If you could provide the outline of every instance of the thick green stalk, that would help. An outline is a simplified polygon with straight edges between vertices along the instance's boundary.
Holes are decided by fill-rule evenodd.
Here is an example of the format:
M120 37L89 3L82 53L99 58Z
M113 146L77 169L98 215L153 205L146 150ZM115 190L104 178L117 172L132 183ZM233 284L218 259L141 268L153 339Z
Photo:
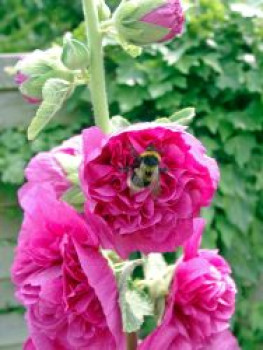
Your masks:
M100 29L96 0L82 0L84 12L87 35L90 54L90 84L89 84L94 112L95 122L97 126L101 128L105 133L110 132L110 127L109 110L106 90L105 75L104 63L103 58L102 35Z

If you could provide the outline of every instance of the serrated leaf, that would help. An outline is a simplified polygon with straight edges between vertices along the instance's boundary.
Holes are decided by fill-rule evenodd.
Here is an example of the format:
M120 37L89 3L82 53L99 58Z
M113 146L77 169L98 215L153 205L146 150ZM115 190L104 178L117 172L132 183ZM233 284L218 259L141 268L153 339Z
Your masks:
M148 90L152 99L154 99L158 98L168 92L173 90L173 86L171 82L169 81L165 82L153 83L149 86Z
M232 138L227 141L225 145L225 149L226 153L235 157L237 162L240 167L243 167L249 160L253 150L256 145L256 140L254 136L255 135L244 134L246 135L239 135Z
M221 165L220 170L221 174L220 189L222 191L223 195L230 196L236 196L240 198L240 200L245 200L247 195L246 190L244 178L243 179L242 173L239 173L235 168L235 166L231 165Z
M124 113L128 112L132 110L136 107L142 105L144 101L148 96L148 93L146 89L138 86L136 89L134 87L122 86L117 87L115 94L116 93L118 96L118 101L120 108L121 112Z
M137 292L132 290L127 290L124 296L120 299L121 303L121 310L124 329L125 332L130 333L137 332L141 327L144 321L144 317L153 315L152 306L149 301Z
M226 195L223 199L223 204L226 211L226 215L230 223L231 223L239 229L242 233L247 234L248 234L248 230L250 225L252 222L254 216L254 212L253 208L249 202L245 200L241 200L240 198L236 197L226 197Z
M131 280L131 276L135 268L143 262L140 260L134 260L136 261L131 261L125 264L118 278L119 294L119 302L121 310L123 325L125 333L130 333L137 332L143 324L144 317L153 315L153 307L146 295L140 293L135 290L130 282Z
M179 125L189 125L195 116L196 115L195 108L191 107L183 109L179 111L178 111L169 117L170 121Z
M64 102L70 93L73 86L67 81L60 79L53 78L55 79L49 79L45 84L43 88L43 101L39 108L28 129L28 140L34 140L39 133L48 123L57 112L62 106Z
M128 60L127 64L124 63L124 64L117 68L117 83L129 86L134 86L138 85L145 86L146 82L146 76L144 72L140 70L137 66L134 65Z

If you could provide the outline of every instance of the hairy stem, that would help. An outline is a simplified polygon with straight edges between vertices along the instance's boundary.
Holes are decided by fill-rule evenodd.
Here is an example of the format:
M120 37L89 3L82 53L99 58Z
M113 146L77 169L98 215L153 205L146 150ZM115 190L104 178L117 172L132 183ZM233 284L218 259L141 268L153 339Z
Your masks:
M100 30L100 25L98 15L98 11L97 7L96 0L82 0L85 19L85 24L87 33L88 43L90 54L90 88L95 120L96 125L101 128L105 133L110 132L110 127L109 110L106 90L105 75L104 62L103 57L102 34Z

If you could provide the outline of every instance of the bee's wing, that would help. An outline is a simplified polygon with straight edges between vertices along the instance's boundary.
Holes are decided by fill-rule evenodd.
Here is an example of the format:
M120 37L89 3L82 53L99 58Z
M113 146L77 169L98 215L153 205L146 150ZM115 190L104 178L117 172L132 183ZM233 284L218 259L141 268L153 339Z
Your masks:
M150 187L151 191L154 196L158 196L160 193L160 172L158 168L155 169L157 170L155 170L153 175L152 180Z

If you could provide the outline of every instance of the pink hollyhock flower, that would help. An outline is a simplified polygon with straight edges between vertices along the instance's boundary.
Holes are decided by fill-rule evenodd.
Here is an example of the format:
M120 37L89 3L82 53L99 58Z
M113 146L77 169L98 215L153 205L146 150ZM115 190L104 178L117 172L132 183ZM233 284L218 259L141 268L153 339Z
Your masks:
M121 39L131 44L140 46L154 43L167 41L182 33L185 20L182 5L180 0L130 0L121 2L121 3L115 12L114 17L115 27Z
M218 255L217 251L207 250L198 250L204 225L203 219L195 219L195 232L191 239L185 244L185 250L183 259L179 260L176 266L175 273L170 292L164 317L161 325L141 343L140 350L144 350L148 349L155 350L169 350L181 348L179 350L205 350L228 349L222 347L224 334L228 334L229 322L234 312L235 304L236 287L234 282L230 276L231 270L226 261ZM238 346L229 333L225 340L226 344L230 350L238 349ZM217 347L221 343L221 347Z
M202 346L197 350L240 350L237 340L229 330L225 330L225 331L219 333L212 336L211 337L204 346Z
M27 308L26 319L28 323L30 338L25 345L26 350L33 349L40 350L105 349L109 350L124 349L125 340L122 331L121 317L118 302L118 294L115 278L107 262L98 249L98 241L94 232L102 228L94 221L90 224L65 203L57 200L53 191L49 186L36 186L31 189L31 193L22 198L22 206L25 211L25 217L19 237L18 245L12 270L12 277L17 289L16 295Z
M167 41L172 39L176 36L182 33L184 22L185 20L181 2L180 0L165 0L160 6L145 15L141 19L141 21L154 25L169 29L169 33L159 40L161 42Z
M70 177L71 173L62 167L61 163L66 159L68 164L72 167L76 164L75 174L77 175L78 171L77 167L80 163L82 158L82 138L80 135L71 138L49 152L42 152L36 155L30 162L25 171L25 175L28 182L20 191L20 196L23 197L32 186L39 185L46 183L51 185L54 189L58 198L60 198L66 191L72 187L72 182Z
M30 338L24 343L23 348L23 350L36 350L36 348L33 343L31 338Z
M90 128L83 132L84 150L84 161L81 171L81 184L87 199L86 212L87 218L90 212L100 217L108 226L100 238L104 248L116 250L123 257L137 250L145 253L154 252L169 252L185 242L193 234L193 218L199 215L201 208L210 204L218 184L219 172L215 161L207 156L204 148L200 142L181 127L162 126L152 123L139 124L112 135L105 135L96 127ZM155 167L158 173L158 178L155 185L143 183L140 190L134 190L131 185L132 179L140 167L140 156L149 148L154 149L159 159L159 165Z

